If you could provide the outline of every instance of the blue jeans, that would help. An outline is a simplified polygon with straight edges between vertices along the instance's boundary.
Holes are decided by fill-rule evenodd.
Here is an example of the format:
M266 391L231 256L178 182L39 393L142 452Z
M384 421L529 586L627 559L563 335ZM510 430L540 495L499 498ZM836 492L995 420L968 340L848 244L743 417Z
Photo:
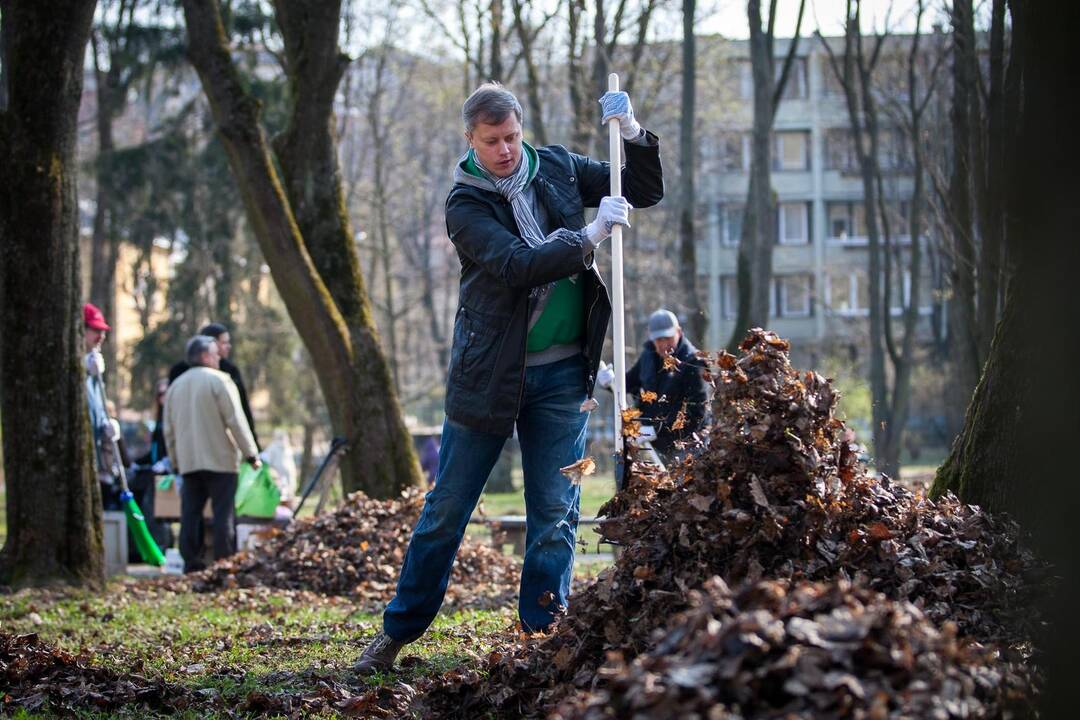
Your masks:
M559 471L584 457L588 413L579 410L586 397L584 356L578 355L561 361L526 369L524 397L517 421L517 433L521 448L527 521L526 548L520 584L519 616L525 630L535 631L548 627L558 607L567 605L575 551L575 538L579 512L580 490ZM402 567L396 594L383 613L384 631L395 640L409 642L421 636L434 619L444 599L453 561L472 513L507 438L473 430L448 420L444 422L436 486L427 493L425 505L415 528Z

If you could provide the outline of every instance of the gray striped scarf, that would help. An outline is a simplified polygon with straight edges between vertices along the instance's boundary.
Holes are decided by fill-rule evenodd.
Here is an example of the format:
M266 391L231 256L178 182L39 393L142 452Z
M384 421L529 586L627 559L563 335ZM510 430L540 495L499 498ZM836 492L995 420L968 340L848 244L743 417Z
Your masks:
M535 248L547 243L551 238L546 238L534 215L530 202L524 193L530 178L530 168L527 154L524 149L517 169L513 174L503 178L497 177L481 164L474 152L473 157L477 168L486 180L492 183L496 189L510 204L522 238L530 247ZM529 294L535 298L545 296L553 286L552 282L532 289Z

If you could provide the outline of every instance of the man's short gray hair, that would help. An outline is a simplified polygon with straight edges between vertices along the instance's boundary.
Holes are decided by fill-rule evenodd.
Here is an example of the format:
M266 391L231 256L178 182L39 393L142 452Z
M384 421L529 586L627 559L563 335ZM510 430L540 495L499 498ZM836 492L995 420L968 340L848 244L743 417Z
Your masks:
M471 132L479 124L498 125L505 121L512 112L520 124L523 120L523 112L521 104L513 94L498 82L490 82L480 85L463 104L462 115L466 131Z
M203 365L202 360L203 354L209 351L212 344L216 343L216 338L205 335L196 335L187 342L185 350L185 358L188 364L193 366L198 365Z

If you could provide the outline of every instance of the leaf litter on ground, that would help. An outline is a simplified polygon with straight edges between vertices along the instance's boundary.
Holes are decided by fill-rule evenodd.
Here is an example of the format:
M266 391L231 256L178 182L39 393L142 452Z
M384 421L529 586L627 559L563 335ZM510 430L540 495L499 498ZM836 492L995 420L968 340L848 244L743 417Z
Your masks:
M392 598L401 564L424 501L421 491L410 489L394 500L376 501L361 493L352 493L338 510L314 518L298 520L283 529L271 531L258 547L217 562L203 571L165 582L175 587L188 587L197 592L212 592L225 588L271 587L289 590L304 590L322 594L348 596L363 605L377 610ZM520 561L467 536L457 554L447 595L447 607L459 609L494 609L512 604L519 586Z

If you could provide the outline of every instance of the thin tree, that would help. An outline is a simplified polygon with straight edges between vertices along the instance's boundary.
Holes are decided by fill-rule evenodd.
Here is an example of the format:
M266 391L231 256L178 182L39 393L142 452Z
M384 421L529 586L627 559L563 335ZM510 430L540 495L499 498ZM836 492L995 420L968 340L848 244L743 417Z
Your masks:
M883 175L880 162L881 126L874 75L888 36L886 31L875 36L873 48L867 53L861 28L861 1L847 0L843 56L839 58L828 43L817 33L827 53L832 71L844 91L855 153L858 160L863 187L868 245L869 337L870 353L869 377L872 400L872 432L876 468L895 478L899 473L903 433L909 411L911 374L913 369L922 259L923 143L921 120L933 92L933 83L924 96L918 89L923 2L918 3L915 29L908 58L907 115L902 120L907 127L913 145L915 178L908 219L911 245L907 270L910 278L909 297L903 302L903 337L899 348L895 341L891 316L894 247L884 194Z
M77 114L83 86L83 63L96 0L77 0L60 4L21 0L1 0L0 5L6 106L0 106L0 155L5 165L0 177L0 416L3 427L3 453L6 487L7 540L0 554L0 583L15 587L61 583L100 585L104 581L100 491L94 475L84 386L76 181Z
M761 0L749 0L747 7L750 35L749 45L751 69L753 80L753 124L750 144L751 156L750 179L738 251L736 276L737 308L733 333L728 343L729 350L734 351L749 328L766 326L769 319L770 300L769 296L773 249L777 241L777 200L771 184L772 150L771 146L773 125L797 52L806 0L800 0L795 30L778 76L776 71L774 47L777 0L770 0L766 27L762 27Z
M707 325L705 305L699 295L697 279L696 237L695 218L697 207L695 192L695 163L697 147L695 134L696 72L696 61L697 55L695 34L696 0L683 0L682 9L683 32L682 49L680 137L679 144L679 175L680 183L679 238L680 278L684 294L685 318L692 337L698 342L703 342Z
M288 311L312 358L335 433L348 438L353 450L344 460L342 477L347 491L361 489L376 497L394 496L405 486L421 484L422 476L375 327L344 201L333 130L333 105L337 88L349 60L338 48L341 2L309 4L293 0L279 0L275 5L277 23L284 37L290 108L287 128L271 148L259 118L259 105L245 89L231 57L220 10L216 0L183 0L190 54L208 99L251 225ZM274 160L282 166L280 180Z
M950 379L948 384L949 434L958 432L963 410L968 404L978 379L984 357L980 357L978 336L976 268L978 264L973 204L973 187L976 173L973 146L979 125L977 85L979 73L976 55L972 0L953 0L951 12L953 48L952 97L952 170L949 181L947 201L951 241L950 299L947 307L949 334Z
M119 254L120 236L115 226L113 205L119 190L114 180L115 168L113 157L116 147L113 124L127 106L129 90L163 57L175 56L175 33L167 28L147 23L136 16L145 6L144 0L103 0L100 5L99 18L93 27L90 40L95 82L96 120L98 151L94 166L95 180L95 207L91 238L89 299L100 307L115 328L118 319L115 306L115 280ZM110 335L104 344L107 377L112 378L115 372L116 350L115 335Z

